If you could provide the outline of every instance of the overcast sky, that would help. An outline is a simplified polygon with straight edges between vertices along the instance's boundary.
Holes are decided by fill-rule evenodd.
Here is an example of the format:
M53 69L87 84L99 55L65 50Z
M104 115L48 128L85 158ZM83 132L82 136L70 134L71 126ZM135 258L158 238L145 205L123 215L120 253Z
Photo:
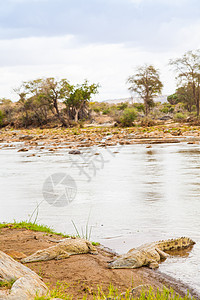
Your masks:
M17 99L12 89L17 87L24 81L45 77L67 78L71 83L80 83L86 78L92 83L99 83L101 86L97 100L116 99L130 96L127 89L126 80L128 76L133 74L137 66L145 64L152 64L159 69L164 86L163 94L173 93L175 88L175 75L168 66L168 59L182 56L186 51L200 49L200 0L194 0L0 0L0 98L4 97Z

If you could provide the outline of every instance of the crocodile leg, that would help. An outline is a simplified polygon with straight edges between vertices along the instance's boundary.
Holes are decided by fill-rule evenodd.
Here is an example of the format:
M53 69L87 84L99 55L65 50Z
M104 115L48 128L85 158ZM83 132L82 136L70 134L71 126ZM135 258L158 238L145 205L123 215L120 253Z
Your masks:
M148 267L152 269L155 269L159 267L159 265L157 261L153 261L149 263Z
M58 255L55 259L58 260L68 258L70 255L65 251L62 252L62 253Z
M161 258L161 259L165 259L170 256L169 255L169 254L166 253L158 248L155 248L156 250L159 254Z

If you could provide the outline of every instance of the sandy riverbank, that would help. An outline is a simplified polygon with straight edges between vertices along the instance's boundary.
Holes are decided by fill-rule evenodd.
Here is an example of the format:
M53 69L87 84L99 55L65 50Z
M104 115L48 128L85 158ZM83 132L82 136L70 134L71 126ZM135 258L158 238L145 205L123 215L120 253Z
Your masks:
M159 288L162 289L163 285L174 288L173 289L182 296L187 292L187 286L184 285L170 277L166 276L158 271L154 271L147 268L142 268L133 270L129 269L120 269L112 270L107 268L107 262L112 260L114 254L111 252L101 248L101 246L97 246L98 251L98 255L84 254L86 255L74 255L69 258L58 261L52 260L52 261L32 263L26 265L33 270L43 278L44 282L48 284L50 288L54 288L57 282L67 283L66 294L73 295L74 299L82 299L83 296L87 294L89 299L93 299L93 293L97 291L97 286L101 286L105 292L108 290L110 283L122 293L128 289L132 289L141 285L145 286L147 290L151 286L155 289ZM38 250L54 245L51 239L60 239L60 237L55 235L49 234L42 232L36 232L24 229L1 228L0 233L0 250L8 254L17 260ZM195 295L195 291L190 291L198 300L198 295Z

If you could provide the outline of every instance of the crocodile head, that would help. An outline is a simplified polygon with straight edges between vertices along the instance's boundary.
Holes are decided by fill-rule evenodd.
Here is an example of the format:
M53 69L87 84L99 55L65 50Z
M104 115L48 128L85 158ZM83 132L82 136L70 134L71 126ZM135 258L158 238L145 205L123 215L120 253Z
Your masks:
M139 262L135 259L130 257L125 258L124 256L123 258L119 258L115 260L114 261L109 263L108 268L114 269L125 268L136 268L140 267L140 266Z

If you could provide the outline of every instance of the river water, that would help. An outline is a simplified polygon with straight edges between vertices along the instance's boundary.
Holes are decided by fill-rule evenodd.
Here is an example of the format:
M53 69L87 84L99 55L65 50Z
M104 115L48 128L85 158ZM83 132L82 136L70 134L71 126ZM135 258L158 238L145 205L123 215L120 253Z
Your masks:
M162 239L187 236L195 240L196 244L187 255L170 257L165 262L161 263L159 269L163 272L176 278L196 289L200 293L200 157L200 145L181 143L177 144L170 144L154 145L150 148L145 145L130 145L118 147L82 149L83 155L70 155L67 149L61 149L54 154L46 150L31 150L27 152L19 152L15 149L7 148L0 150L0 189L1 197L0 222L7 222L34 219L37 211L37 222L52 226L56 231L60 231L70 234L76 234L74 223L80 234L91 231L91 240L98 241L120 253L126 253L129 249L145 243ZM67 205L59 207L50 204L44 199L43 192L46 187L43 183L54 174L67 174L75 180L77 188L77 193L74 200ZM39 203L39 208L34 212ZM85 229L88 222L88 230ZM94 155L97 151L99 155Z

